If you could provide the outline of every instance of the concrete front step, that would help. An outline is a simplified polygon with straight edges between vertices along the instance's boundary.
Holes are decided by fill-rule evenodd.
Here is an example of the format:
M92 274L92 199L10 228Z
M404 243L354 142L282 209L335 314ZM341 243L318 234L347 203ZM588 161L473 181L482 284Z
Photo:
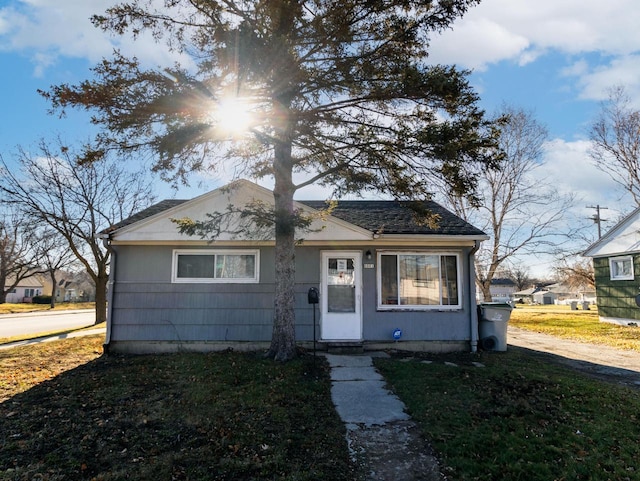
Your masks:
M320 344L325 348L328 353L333 354L362 354L364 351L364 343L357 341L320 341Z

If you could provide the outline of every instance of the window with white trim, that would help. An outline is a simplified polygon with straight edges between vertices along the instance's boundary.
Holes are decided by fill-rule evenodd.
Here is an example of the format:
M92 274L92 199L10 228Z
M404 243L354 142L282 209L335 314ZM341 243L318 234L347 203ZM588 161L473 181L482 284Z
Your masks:
M185 250L173 250L172 282L177 283L255 283L259 282L259 250Z
M610 274L610 280L634 280L633 256L622 256L620 257L609 258Z
M419 309L442 308L454 309L461 307L459 276L459 258L458 254L425 252L406 252L378 251L378 309Z

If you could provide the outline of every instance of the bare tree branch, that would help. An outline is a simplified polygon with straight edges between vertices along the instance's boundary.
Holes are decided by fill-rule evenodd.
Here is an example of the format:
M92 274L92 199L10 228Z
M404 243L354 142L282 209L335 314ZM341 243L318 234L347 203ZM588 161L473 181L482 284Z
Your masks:
M573 204L573 195L562 195L554 189L551 183L545 184L531 174L543 168L542 157L543 144L547 136L547 129L535 120L531 112L504 105L497 117L503 119L499 141L504 157L498 168L479 172L481 198L480 203L476 208L465 199L452 194L445 183L439 190L450 207L459 215L485 231L491 238L476 254L476 279L485 300L491 301L490 285L500 268L515 261L522 255L555 250L567 229L562 221L566 210Z
M76 156L59 140L56 152L43 140L39 146L39 154L34 156L21 147L17 160L19 171L10 171L4 159L0 158L6 172L0 184L0 188L5 202L13 206L31 221L56 233L64 239L67 247L84 267L96 285L96 323L104 322L106 313L106 290L110 253L103 245L99 236L100 232L147 206L153 201L150 184L147 180L147 174L127 171L122 164L107 157L95 162L79 164Z
M592 147L589 153L597 168L606 174L632 196L636 204L640 206L640 111L632 108L630 98L622 85L611 89L607 100L601 104L601 109L598 117L591 126L589 133Z

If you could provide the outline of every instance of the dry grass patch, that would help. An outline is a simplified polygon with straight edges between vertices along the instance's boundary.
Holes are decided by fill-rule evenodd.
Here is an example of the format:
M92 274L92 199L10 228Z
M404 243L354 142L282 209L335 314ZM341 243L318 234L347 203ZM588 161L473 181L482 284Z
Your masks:
M15 304L5 303L0 305L0 314L4 314L25 313L43 311L51 311L50 304L44 304L20 303ZM95 309L95 303L91 302L84 303L58 303L53 310L64 310L87 309Z
M74 340L42 343L35 346L28 346L0 351L0 403L12 397L44 382L52 379L64 372L75 368L99 357L103 351L104 336L90 336L72 339Z
M606 345L621 349L640 351L640 327L622 326L599 321L597 309L594 305L588 310L571 310L569 306L528 306L522 307L518 306L512 313L509 321L512 326L581 342Z

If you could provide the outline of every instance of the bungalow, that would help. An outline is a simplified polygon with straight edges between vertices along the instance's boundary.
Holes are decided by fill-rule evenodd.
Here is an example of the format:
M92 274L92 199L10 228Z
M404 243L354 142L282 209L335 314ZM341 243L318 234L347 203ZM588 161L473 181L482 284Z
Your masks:
M418 219L408 203L393 201L339 201L329 215L317 216L296 249L296 340L308 346L316 335L321 345L348 343L374 350L395 345L407 349L437 351L476 350L478 342L478 322L476 308L473 257L481 241L489 238L482 232L432 201L424 206L437 215L438 225L431 227ZM234 224L211 242L179 233L173 218L205 219L207 213L222 212L230 205L239 207L255 201L273 205L273 192L250 182L242 180L190 200L164 200L102 233L112 251L106 347L112 351L137 353L182 350L256 349L267 347L271 338L274 296L274 243L273 236L232 234ZM327 207L324 201L298 201L296 207L312 215ZM319 305L308 303L310 288L319 290Z
M7 303L31 303L33 297L41 295L43 290L43 285L38 276L33 275L24 279L23 279L12 289L7 293L6 300ZM13 280L7 280L7 286L10 286L15 280L15 276Z
M593 258L598 312L601 321L624 325L637 325L640 321L640 207L636 209L624 218L584 252L584 256Z
M513 298L515 303L538 304L545 304L543 305L553 304L556 298L555 294L551 292L544 287L540 286L538 286L513 293Z

